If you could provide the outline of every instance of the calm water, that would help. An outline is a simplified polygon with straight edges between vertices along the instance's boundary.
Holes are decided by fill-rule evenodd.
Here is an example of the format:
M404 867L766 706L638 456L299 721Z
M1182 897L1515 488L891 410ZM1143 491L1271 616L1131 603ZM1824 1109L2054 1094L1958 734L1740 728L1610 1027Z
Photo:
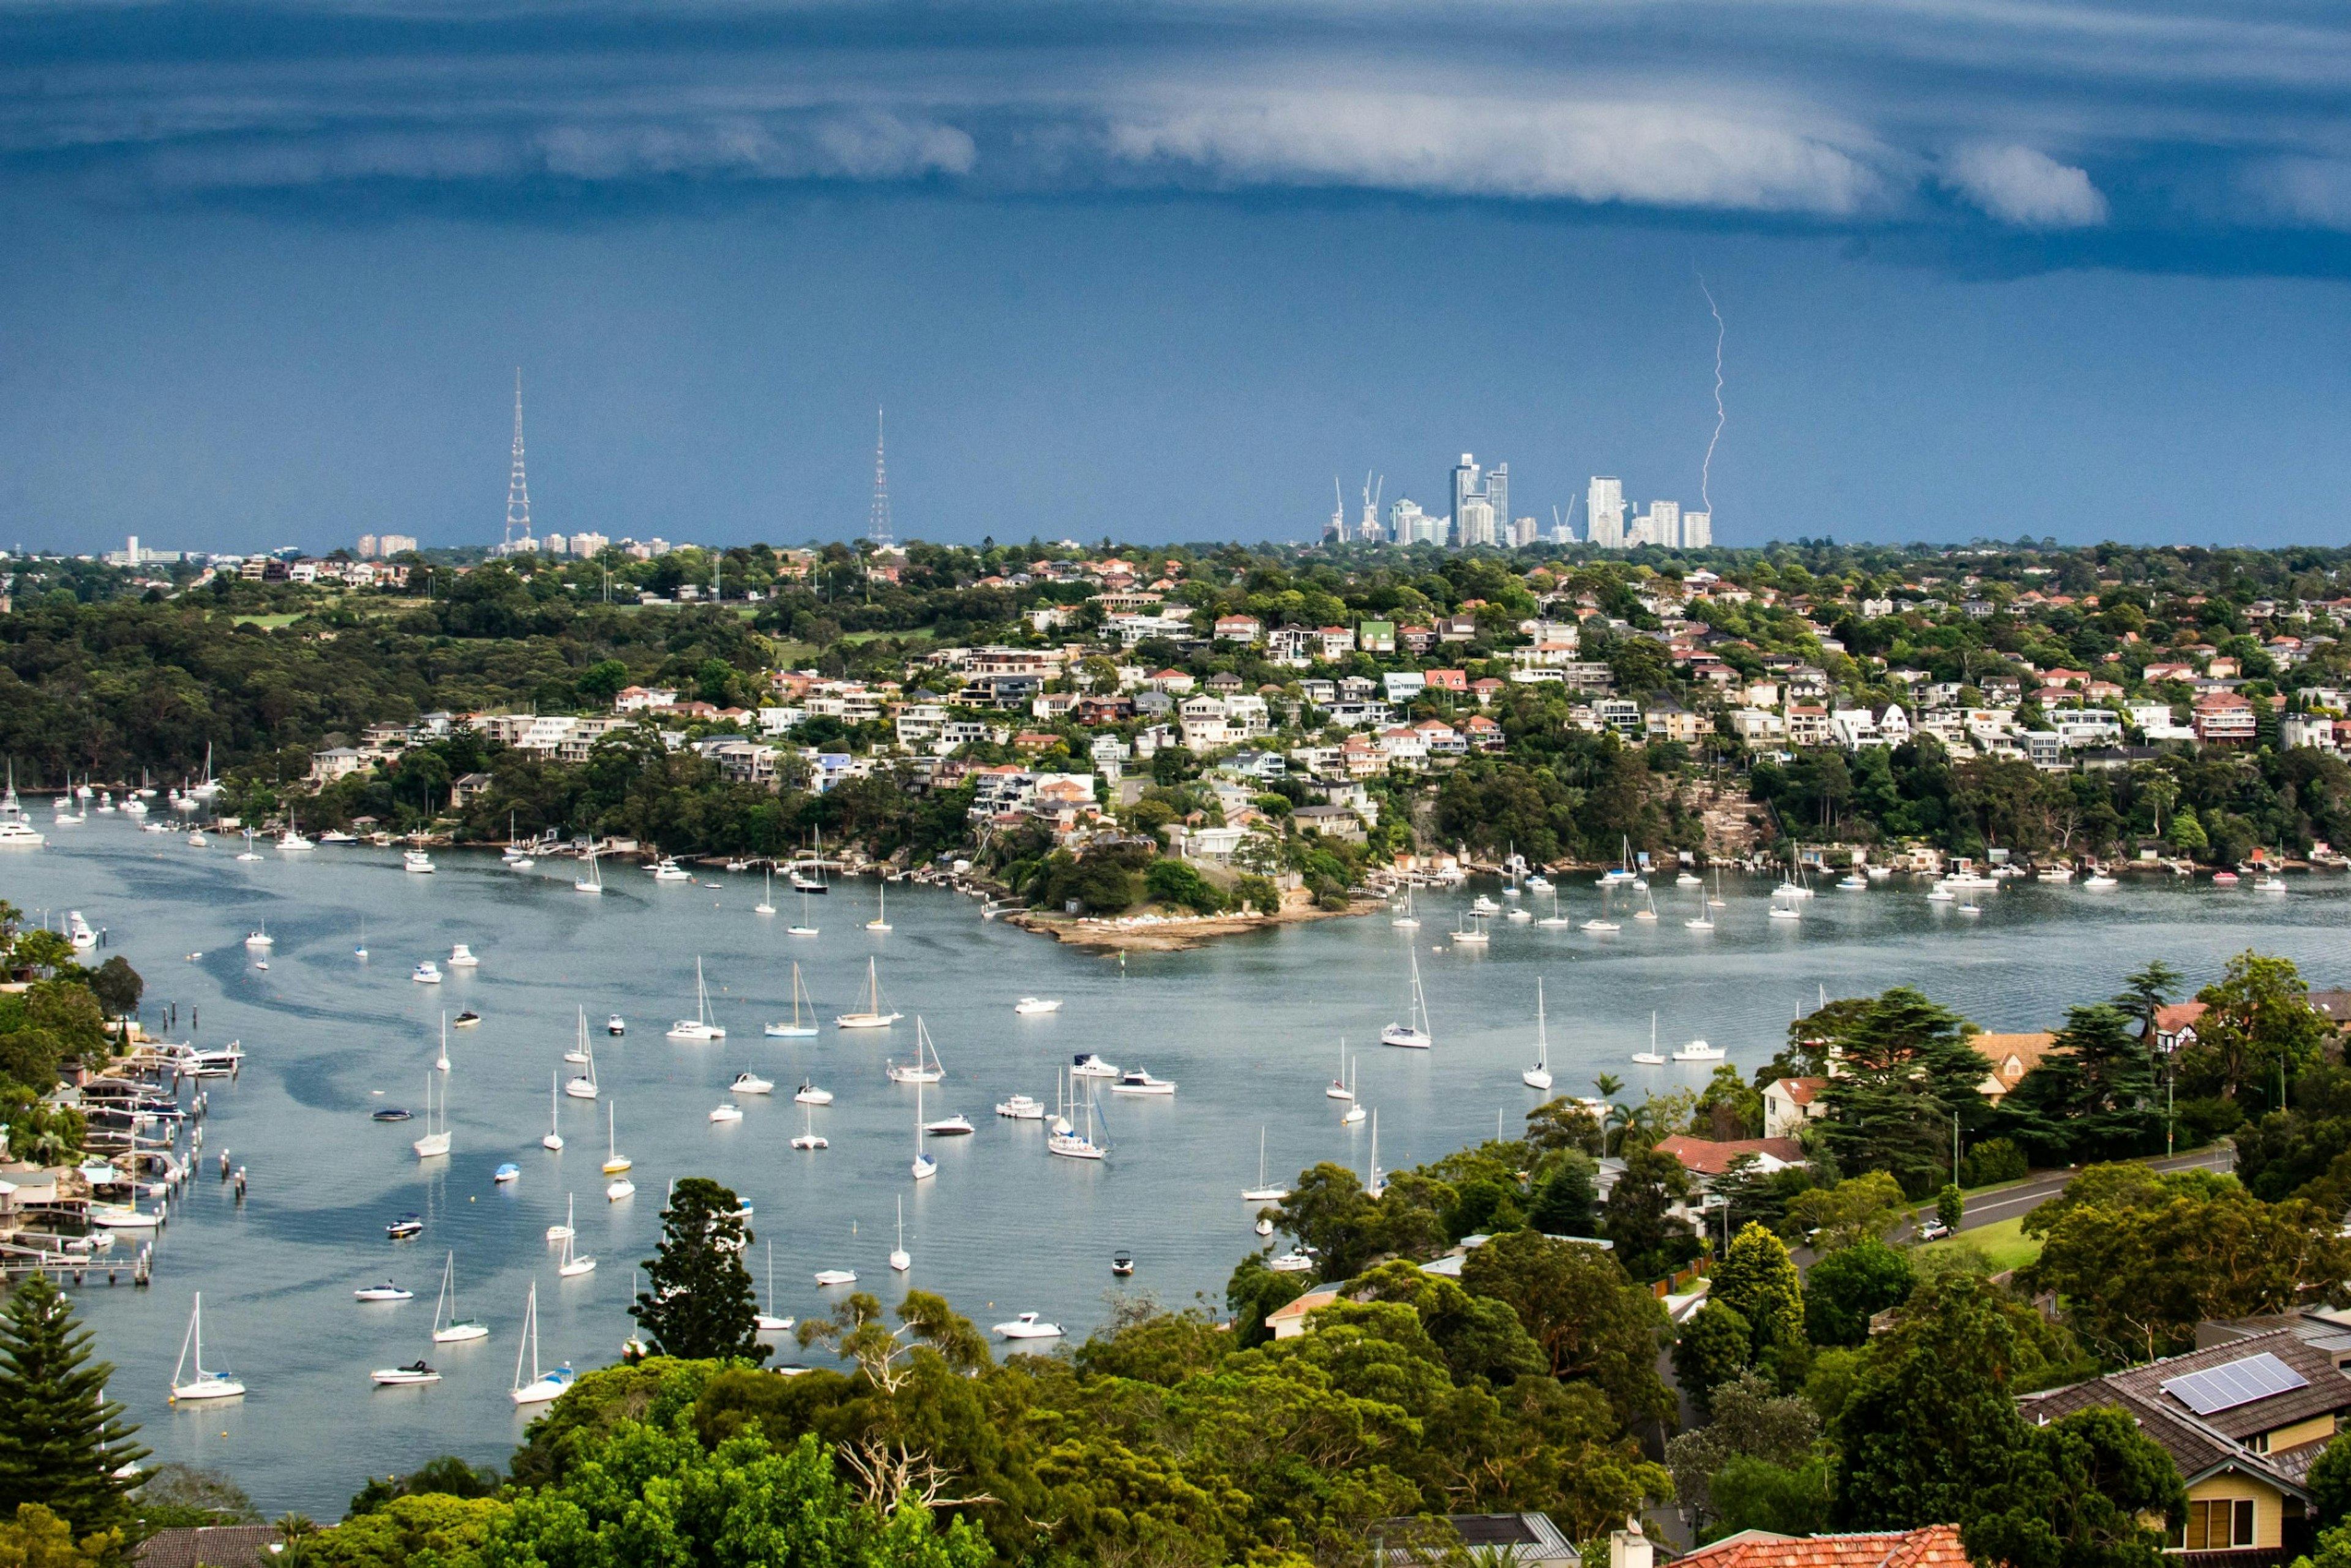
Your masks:
M1800 925L1767 920L1769 883L1731 884L1713 934L1686 931L1695 894L1659 891L1660 922L1606 937L1496 922L1488 951L1446 946L1468 894L1424 899L1413 935L1376 918L1323 921L1184 954L1102 958L979 919L976 904L937 890L892 890L890 935L867 933L874 885L853 882L810 904L820 938L787 938L799 902L779 888L778 917L758 917L758 878L703 873L724 885L668 884L615 867L601 901L574 894L570 862L514 874L488 856L442 853L437 875L404 874L395 852L344 847L239 864L236 841L202 849L96 815L0 863L0 894L29 911L79 908L147 977L149 1011L174 1000L200 1044L241 1039L250 1055L241 1080L214 1082L203 1169L162 1234L152 1290L92 1284L79 1293L126 1402L161 1458L228 1467L266 1508L334 1518L361 1479L448 1451L501 1460L524 1426L508 1400L527 1286L539 1282L542 1361L595 1366L618 1356L634 1262L651 1254L666 1184L684 1176L716 1176L756 1204L754 1277L774 1249L774 1311L803 1316L828 1308L812 1270L848 1266L887 1301L908 1286L942 1291L983 1326L1033 1308L1081 1335L1102 1313L1114 1250L1137 1257L1132 1286L1177 1305L1221 1285L1254 1238L1238 1190L1255 1182L1260 1126L1276 1176L1322 1159L1365 1166L1369 1128L1343 1129L1324 1089L1348 1040L1390 1169L1437 1156L1524 1114L1537 977L1546 982L1553 1071L1563 1092L1612 1071L1638 1091L1700 1081L1705 1066L1631 1067L1656 1009L1666 1044L1704 1035L1752 1068L1814 998L1914 982L1991 1029L2043 1028L2155 956L2201 980L2246 946L2292 956L2320 984L2346 979L2346 880L2300 876L2287 897L2147 882L2106 893L2026 884L1987 897L1980 920L1928 904L1911 879L1814 898ZM1052 1103L1056 1068L1086 1049L1181 1083L1173 1101L1106 1100L1108 1163L1050 1158L1041 1124L999 1122L992 1105L1016 1091ZM884 1080L884 1061L912 1055L915 1014L926 1019L947 1069L925 1112L967 1113L977 1135L930 1142L938 1176L913 1183L914 1092ZM473 1007L485 1021L451 1038L454 1156L422 1166L409 1147L422 1125L371 1123L386 1103L420 1108L443 1013ZM172 1410L164 1397L194 1290L205 1293L208 1361L253 1390L229 1406ZM578 1006L589 1013L604 1102L562 1102L563 1153L538 1146ZM1377 1030L1405 1010L1406 942L1416 942L1438 1045L1429 1053L1379 1049ZM434 1286L454 1247L464 1308L493 1326L488 1342L429 1347ZM887 1032L841 1033L829 1019L853 1003L870 954L904 1022ZM787 1013L795 957L828 1024L814 1040L764 1040L759 1021ZM545 1232L570 1194L579 1197L579 1249L601 1259L593 1275L559 1281ZM662 1038L670 1019L691 1014L699 954L726 1042L683 1047ZM788 1148L806 1113L788 1097L804 1073L839 1096L813 1118L832 1146L813 1155ZM778 1086L731 1125L706 1120L747 1063ZM608 1102L639 1194L611 1206L601 1196ZM373 1390L366 1372L427 1354L445 1375L430 1388ZM435 988L408 977L458 941L482 959ZM359 1305L350 1291L391 1275L418 1292L407 1304ZM223 1147L252 1174L241 1207L210 1174ZM897 1277L884 1264L901 1197L914 1270ZM383 1224L411 1208L429 1220L422 1239L388 1243ZM278 940L264 972L241 943L261 918ZM1030 993L1067 998L1059 1015L1015 1017L1014 999ZM1562 901L1580 920L1600 895L1579 884ZM613 1011L630 1019L624 1041L601 1032ZM522 1180L494 1186L494 1167L511 1159Z

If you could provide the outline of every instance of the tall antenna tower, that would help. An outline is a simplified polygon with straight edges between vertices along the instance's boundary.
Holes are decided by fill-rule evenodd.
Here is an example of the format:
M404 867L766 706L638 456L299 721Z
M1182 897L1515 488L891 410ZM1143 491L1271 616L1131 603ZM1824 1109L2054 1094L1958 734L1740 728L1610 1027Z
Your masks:
M505 543L511 547L517 527L525 538L531 536L530 512L525 469L521 371L518 366L516 371L515 421L508 501L507 507Z
M893 545L891 508L887 491L884 456L883 411L877 406L877 433L874 486L867 535L875 546L886 549Z

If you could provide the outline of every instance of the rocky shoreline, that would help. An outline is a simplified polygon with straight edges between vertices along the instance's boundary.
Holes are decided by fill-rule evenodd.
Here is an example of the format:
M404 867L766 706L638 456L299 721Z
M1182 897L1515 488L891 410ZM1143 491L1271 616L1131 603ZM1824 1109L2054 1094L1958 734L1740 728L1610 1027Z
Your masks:
M1278 925L1370 914L1386 907L1381 899L1358 899L1343 911L1324 910L1309 904L1289 906L1274 915L1151 915L1109 918L1055 915L1031 910L1014 912L1001 917L1008 923L1069 945L1110 951L1177 952L1194 949L1217 938L1268 929Z

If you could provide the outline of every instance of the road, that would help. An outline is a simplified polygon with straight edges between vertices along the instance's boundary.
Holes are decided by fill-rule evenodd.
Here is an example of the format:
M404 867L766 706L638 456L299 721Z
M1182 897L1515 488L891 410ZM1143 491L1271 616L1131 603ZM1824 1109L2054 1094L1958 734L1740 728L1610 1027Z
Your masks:
M1961 1233L2020 1217L2057 1197L2077 1172L2072 1168L2036 1174L2022 1185L1968 1200L1960 1228ZM2149 1168L2165 1174L2203 1168L2226 1174L2233 1166L2233 1148L2224 1145L2184 1155L2144 1161ZM1888 1235L1889 1241L1908 1241L1917 1220L1933 1215L1931 1205Z

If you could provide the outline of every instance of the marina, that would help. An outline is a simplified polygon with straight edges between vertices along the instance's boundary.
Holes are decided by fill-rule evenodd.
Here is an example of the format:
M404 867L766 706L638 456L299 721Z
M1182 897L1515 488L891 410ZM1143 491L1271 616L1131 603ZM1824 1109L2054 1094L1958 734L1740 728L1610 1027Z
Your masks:
M2155 957L2201 981L2246 946L2294 958L2314 985L2337 984L2351 887L2336 873L2289 874L2283 895L2151 875L2105 889L2025 879L1979 891L1970 920L1907 875L1807 901L1801 921L1771 920L1774 876L1728 874L1712 931L1687 930L1709 890L1656 884L1658 919L1609 934L1499 922L1483 946L1449 941L1490 881L1414 892L1425 929L1374 916L1301 923L1123 963L982 918L980 901L933 886L893 886L885 932L872 877L834 877L822 936L794 940L754 914L765 877L698 867L693 883L613 875L598 899L575 897L569 863L517 871L489 852L439 850L433 876L409 874L398 851L333 843L240 862L235 835L196 846L112 815L9 862L8 899L31 913L77 910L146 977L149 1025L173 1005L193 1053L177 1082L179 1179L110 1212L148 1220L66 1277L156 1456L268 1478L264 1508L333 1515L350 1492L354 1431L381 1467L446 1453L501 1460L535 1409L512 1394L620 1356L632 1266L652 1253L669 1183L708 1175L753 1203L758 1240L776 1249L776 1315L831 1311L817 1272L852 1274L889 1301L906 1288L940 1291L977 1325L1033 1319L1082 1339L1115 1283L1174 1302L1221 1292L1235 1261L1261 1241L1234 1192L1280 1185L1323 1159L1370 1176L1374 1124L1386 1169L1401 1170L1516 1124L1544 1094L1521 1080L1534 1059L1565 1095L1614 1071L1630 1099L1763 1063L1814 1000L1913 982L1990 1030L2043 1029ZM701 958L718 1047L676 1044L650 1029L595 1041L596 1100L558 1092L589 1051L583 1017L674 1017ZM1426 1030L1430 1048L1364 1051L1348 1068L1365 1120L1343 1124L1326 1095L1335 1057L1398 1021ZM204 1375L230 1368L244 1395L167 1404L201 1291ZM886 1064L917 1060L917 1017L946 1047L946 1092L890 1081ZM436 1343L451 1251L480 1338ZM1051 1158L1050 1107L1062 1103L1103 1157ZM427 1351L436 1380L363 1401L371 1372L406 1370ZM1557 906L1580 923L1604 907L1588 877L1562 877ZM1649 1043L1653 1010L1667 1050L1711 1041L1707 1057L1627 1067ZM944 1113L1006 1107L963 1135L916 1135ZM634 1197L598 1201L615 1149L628 1151ZM415 1128L373 1119L411 1106L449 1153L422 1157ZM762 1095L737 1083L744 1074L831 1094ZM413 1299L358 1302L353 1292L396 1279ZM767 1035L761 1020L823 1018L807 1036ZM440 1019L463 1008L482 1019L444 1046ZM131 1288L129 1260L152 1246L152 1286ZM1123 1072L1182 1093L1114 1093ZM894 1023L843 1030L837 1015L893 1013ZM428 957L445 966L438 988L409 979ZM810 1132L829 1141L817 1159L789 1147ZM611 1266L561 1274L565 1250ZM1059 998L1055 1012L1015 1011L1024 996ZM910 1141L937 1174L912 1178ZM521 1335L535 1289L535 1343Z

